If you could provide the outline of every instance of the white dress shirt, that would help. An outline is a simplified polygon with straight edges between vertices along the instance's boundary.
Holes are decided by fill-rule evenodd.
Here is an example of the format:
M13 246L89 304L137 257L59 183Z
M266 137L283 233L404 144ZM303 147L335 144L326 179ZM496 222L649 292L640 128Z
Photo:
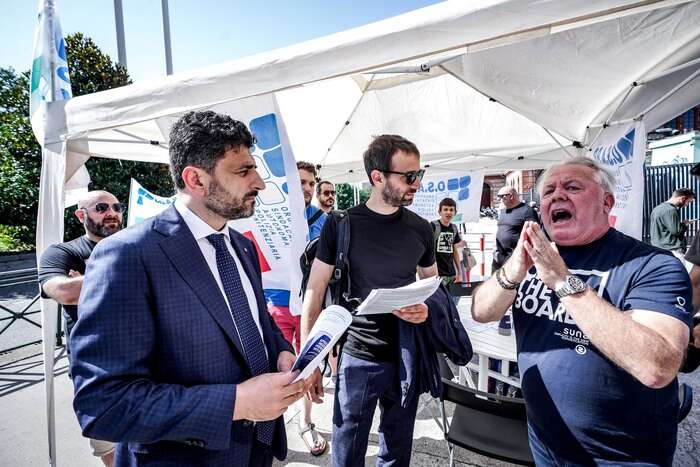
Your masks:
M254 321L259 331L264 344L264 339L260 323L259 312L254 290L250 280L237 255L231 244L228 225L226 225L220 232L214 229L194 213L178 197L174 204L176 209L180 214L194 237L213 275L230 310L230 305L228 301L218 269L216 261L216 251L213 245L208 241L206 237L211 234L223 234L225 237L225 243L238 269L242 284L252 315Z

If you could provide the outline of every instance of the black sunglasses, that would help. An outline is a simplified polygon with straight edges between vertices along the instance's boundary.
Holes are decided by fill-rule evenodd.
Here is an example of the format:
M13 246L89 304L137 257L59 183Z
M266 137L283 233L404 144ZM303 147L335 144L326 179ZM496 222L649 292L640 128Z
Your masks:
M495 196L499 199L501 199L507 196L509 196L509 194L498 194Z
M386 174L396 174L405 177L406 181L409 185L413 184L417 180L421 181L425 173L425 169L420 169L416 171L401 172L384 170L382 172Z
M94 208L97 213L103 213L107 211L111 207L113 211L117 213L121 213L126 210L126 206L121 203L115 203L111 204L102 202L95 204Z
M334 190L326 190L321 193L325 196L334 196L336 195L336 191Z

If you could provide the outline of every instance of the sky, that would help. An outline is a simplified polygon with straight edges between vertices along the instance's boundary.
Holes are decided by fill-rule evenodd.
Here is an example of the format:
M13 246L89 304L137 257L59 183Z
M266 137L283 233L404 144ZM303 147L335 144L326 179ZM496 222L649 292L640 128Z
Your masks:
M173 67L175 73L218 63L289 45L373 22L436 3L436 0L357 0L351 1L295 0L262 0L245 2L234 0L169 0L169 9ZM161 9L161 0L122 0L128 73L134 82L157 78L165 74L165 63ZM36 24L37 0L0 0L0 67L12 67L18 71L28 70L31 64L34 32ZM117 51L113 0L55 0L64 35L81 32L94 40L101 50L117 61Z

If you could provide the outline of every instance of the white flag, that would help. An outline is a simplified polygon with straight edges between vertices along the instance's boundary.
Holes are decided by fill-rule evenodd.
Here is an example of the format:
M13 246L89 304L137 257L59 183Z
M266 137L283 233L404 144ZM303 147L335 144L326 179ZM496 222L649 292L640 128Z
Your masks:
M58 17L54 0L39 0L38 5L37 27L35 33L30 84L30 112L32 128L37 139L42 146L44 142L46 111L46 102L51 102L70 99L72 96L66 52L66 43L63 36Z

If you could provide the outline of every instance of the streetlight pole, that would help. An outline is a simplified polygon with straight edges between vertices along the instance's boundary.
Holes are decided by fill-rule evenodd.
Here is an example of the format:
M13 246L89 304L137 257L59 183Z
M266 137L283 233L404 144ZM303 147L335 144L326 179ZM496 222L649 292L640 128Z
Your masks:
M173 72L172 62L171 43L170 32L169 17L168 0L161 0L162 8L163 25L164 41L165 52L166 66L166 74L170 76Z
M127 69L127 63L125 43L122 1L120 0L114 0L115 23L118 53L118 64Z

